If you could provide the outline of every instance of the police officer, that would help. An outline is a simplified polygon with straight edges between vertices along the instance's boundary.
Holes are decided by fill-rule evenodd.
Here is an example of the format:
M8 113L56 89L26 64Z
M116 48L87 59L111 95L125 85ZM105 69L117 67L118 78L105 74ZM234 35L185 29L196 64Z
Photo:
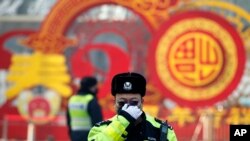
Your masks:
M98 103L96 96L97 92L98 92L97 81L95 77L88 76L83 78L82 79L80 83L80 87L76 95L71 96L68 103L67 116L67 122L69 134L72 141L86 141L90 128L96 123L102 121L102 115L100 106Z
M129 72L127 73L123 73L115 75L112 80L112 88L111 92L115 99L115 106L117 113L114 117L108 120L97 123L90 131L88 137L89 141L95 140L96 141L141 141L145 140L152 141L177 141L175 133L172 127L166 123L159 120L149 115L144 113L142 109L143 100L146 90L146 81L144 77L137 73L133 73Z

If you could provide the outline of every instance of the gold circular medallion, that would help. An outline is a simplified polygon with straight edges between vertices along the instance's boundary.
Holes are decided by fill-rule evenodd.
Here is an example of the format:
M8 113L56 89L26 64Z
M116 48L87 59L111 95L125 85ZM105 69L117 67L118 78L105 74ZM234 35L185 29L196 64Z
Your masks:
M244 67L245 57L243 44L239 35L229 23L221 17L210 12L194 11L187 12L176 15L161 27L159 32L154 41L153 51L155 60L151 62L153 67L149 70L157 75L156 81L159 81L160 86L163 91L167 91L167 95L173 98L177 101L188 106L192 105L190 102L196 105L207 105L216 102L229 95L236 87L243 73Z
M224 59L223 52L222 48L219 42L205 31L190 31L192 32L185 33L176 38L176 40L173 44L169 50L169 53L167 58L169 67L169 71L176 80L185 85L192 87L198 87L207 85L217 79L218 75L219 75L223 68Z

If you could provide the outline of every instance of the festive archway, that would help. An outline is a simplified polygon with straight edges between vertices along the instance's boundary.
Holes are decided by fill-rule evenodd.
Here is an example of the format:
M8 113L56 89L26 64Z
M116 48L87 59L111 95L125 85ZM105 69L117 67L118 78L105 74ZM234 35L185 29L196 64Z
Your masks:
M67 30L68 26L78 14L92 7L103 4L117 4L128 8L132 10L142 17L145 21L153 30L158 28L168 17L167 9L172 5L176 4L178 1L164 0L151 1L121 0L87 0L83 1L75 0L61 0L55 5L43 23L38 33L32 35L27 38L23 43L28 46L37 50L44 52L55 53L59 53L63 51L67 47L76 43L77 42L64 36L64 32Z

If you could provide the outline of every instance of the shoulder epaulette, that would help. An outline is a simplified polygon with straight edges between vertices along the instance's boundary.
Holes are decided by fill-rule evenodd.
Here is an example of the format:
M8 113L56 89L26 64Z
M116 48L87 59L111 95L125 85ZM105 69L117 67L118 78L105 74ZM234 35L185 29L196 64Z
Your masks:
M109 120L105 120L107 121L102 121L95 124L95 126L99 126L97 127L104 125L108 125L112 122Z
M160 123L161 125L163 122L163 121L157 118L154 118L156 122Z
M173 130L173 127L170 125L169 125L167 121L163 121L159 119L155 118L155 121L161 124L165 123L166 124L167 124L169 129Z

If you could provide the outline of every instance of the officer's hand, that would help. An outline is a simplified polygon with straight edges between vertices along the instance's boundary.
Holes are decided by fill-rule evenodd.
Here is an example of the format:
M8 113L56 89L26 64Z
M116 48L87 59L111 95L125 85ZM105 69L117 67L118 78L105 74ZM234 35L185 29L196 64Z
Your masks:
M134 118L134 119L138 119L138 116L139 118L142 113L143 113L141 109L137 106L131 106L127 104L126 104L122 107L121 111L122 110L126 112Z

